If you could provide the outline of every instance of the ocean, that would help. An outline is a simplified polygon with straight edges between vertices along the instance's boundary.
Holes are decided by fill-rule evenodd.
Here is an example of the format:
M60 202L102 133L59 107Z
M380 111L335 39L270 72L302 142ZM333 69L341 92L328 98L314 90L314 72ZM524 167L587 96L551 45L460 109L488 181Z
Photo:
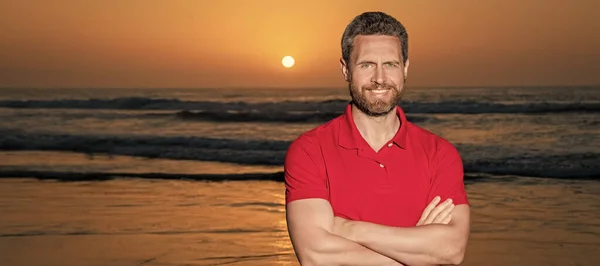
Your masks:
M3 217L0 222L0 260L12 265L230 265L297 265L286 230L282 166L287 147L299 135L341 114L349 100L347 89L5 89L0 89L0 203ZM594 265L600 258L600 103L600 87L563 87L408 88L400 104L410 121L448 140L456 146L464 161L466 185L473 211L472 234L464 265L502 265L506 264L525 265Z

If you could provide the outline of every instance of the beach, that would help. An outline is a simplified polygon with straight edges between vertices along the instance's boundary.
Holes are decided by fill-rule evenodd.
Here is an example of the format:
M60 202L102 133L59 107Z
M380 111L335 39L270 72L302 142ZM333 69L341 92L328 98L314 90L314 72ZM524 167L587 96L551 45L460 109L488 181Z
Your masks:
M345 89L248 90L244 89L121 89L86 90L82 89L5 89L0 100L0 265L298 265L286 228L282 168L286 147L298 136L340 114L349 100ZM459 150L465 166L465 181L472 212L471 234L464 265L597 265L600 257L600 89L593 87L562 87L508 88L422 88L408 90L401 104L410 121L450 141Z
M0 223L0 259L3 265L25 266L44 265L298 265L286 230L283 183L275 181L228 181L214 182L190 180L173 180L122 178L100 181L62 181L27 178L5 178L0 181L0 205L4 211ZM570 180L529 178L505 176L484 178L468 181L466 186L472 208L472 229L464 265L597 265L600 255L600 183L592 180ZM114 157L98 159L97 165L120 161L131 163L131 158ZM63 158L72 157L88 160L74 154L44 154ZM150 165L164 165L170 162L150 159L145 162ZM2 160L7 157L15 154L2 154Z

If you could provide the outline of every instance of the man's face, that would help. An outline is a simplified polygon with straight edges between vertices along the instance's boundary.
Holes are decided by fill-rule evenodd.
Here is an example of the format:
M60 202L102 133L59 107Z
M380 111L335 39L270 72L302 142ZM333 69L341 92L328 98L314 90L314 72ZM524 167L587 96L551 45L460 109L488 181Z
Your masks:
M373 36L369 36L359 35L354 40L354 46L349 63L342 60L342 70L346 79L349 83L350 91L353 101L361 111L370 116L381 116L386 114L393 110L400 100L403 93L404 82L408 66L408 60L405 66L403 63L401 43L398 37L377 35Z

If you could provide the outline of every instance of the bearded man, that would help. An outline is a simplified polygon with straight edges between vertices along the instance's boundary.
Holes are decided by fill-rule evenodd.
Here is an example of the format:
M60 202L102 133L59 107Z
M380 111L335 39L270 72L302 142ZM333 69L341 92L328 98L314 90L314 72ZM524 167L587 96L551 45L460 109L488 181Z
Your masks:
M470 230L470 211L463 181L463 164L457 149L446 140L408 121L399 103L403 94L408 68L408 36L403 25L393 17L382 12L366 12L354 18L344 31L341 43L342 48L341 69L352 99L342 115L301 135L290 144L285 160L286 216L290 238L299 261L303 265L423 265L460 264L463 260Z

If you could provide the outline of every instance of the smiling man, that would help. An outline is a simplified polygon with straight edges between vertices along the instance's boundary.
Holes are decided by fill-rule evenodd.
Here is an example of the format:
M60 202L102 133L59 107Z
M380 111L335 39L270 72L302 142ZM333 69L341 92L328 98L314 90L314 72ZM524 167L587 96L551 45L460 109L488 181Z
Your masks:
M341 67L344 78L348 83L352 99L341 116L301 135L290 146L285 160L286 214L290 238L301 265L425 265L460 264L464 256L470 229L470 211L463 181L463 165L458 151L448 141L409 122L398 104L402 96L409 63L408 56L408 36L403 25L394 18L382 12L366 12L356 17L347 27L342 37L342 52Z

